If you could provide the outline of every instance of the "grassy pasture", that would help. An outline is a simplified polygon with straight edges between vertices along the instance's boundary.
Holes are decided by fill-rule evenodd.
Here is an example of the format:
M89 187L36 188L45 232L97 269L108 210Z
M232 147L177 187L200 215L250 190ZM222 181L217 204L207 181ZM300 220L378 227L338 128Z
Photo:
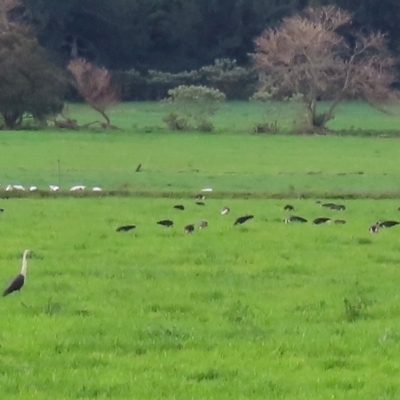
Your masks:
M115 124L125 129L117 132L0 132L0 183L35 184L42 188L58 183L58 159L61 166L61 187L66 188L79 183L146 193L152 197L32 198L0 199L0 242L0 278L4 285L19 272L22 249L31 248L26 288L0 301L0 394L2 399L240 399L399 399L400 312L398 287L400 254L399 227L383 230L377 235L368 234L368 225L380 219L398 219L400 200L345 200L346 212L324 210L312 200L252 200L221 198L221 193L241 196L278 194L295 196L300 192L326 194L399 192L398 140L393 138L264 136L240 135L263 112L245 103L227 104L219 117L219 134L174 133L163 130L159 105L144 103L117 106L111 113ZM350 104L333 123L367 127L381 126L383 130L396 129L394 119L380 119L358 104ZM282 220L288 214L281 209L288 202L296 207L295 213L310 219L322 216L347 219L346 226L283 225ZM210 185L215 191L203 207L184 197ZM192 235L184 235L182 226L206 218L211 226ZM96 119L85 107L71 108L71 116L77 115L80 122ZM234 218L250 212L256 217L243 226L233 226ZM176 225L172 230L155 225L156 220L172 218ZM138 229L129 233L115 233L116 226L133 223ZM233 210L229 216L220 216L220 207L228 205ZM178 198L155 198L159 193L174 192ZM173 209L177 202L187 206L184 212ZM140 162L144 166L141 173L133 172Z
M299 107L285 102L280 102L265 104L246 101L233 101L222 104L220 109L212 119L217 133L251 133L256 123L277 121L281 130L291 132L293 120L299 121ZM400 111L396 105L389 109L392 115L383 113L362 102L353 101L341 103L337 108L334 119L328 123L328 127L333 130L347 130L356 134L357 130L374 131L383 133L387 132L400 132ZM111 109L110 113L113 123L124 130L145 132L164 131L168 132L163 119L171 110L165 105L160 102L132 102L130 103L122 103ZM98 114L85 105L70 104L67 113L70 117L77 119L80 124L91 122L100 119ZM329 104L321 102L321 112Z
M193 193L205 186L211 186L220 192L241 194L250 193L268 196L274 193L294 197L306 191L315 195L354 193L364 197L367 193L399 192L400 175L397 161L399 149L398 138L373 138L325 136L256 135L185 133L167 132L159 126L161 116L160 105L144 103L118 106L112 111L115 123L126 130L108 133L84 131L0 132L0 190L10 183L27 185L36 185L45 190L49 184L59 184L66 190L75 184L99 185L108 190L124 189L133 192L152 192ZM257 105L245 103L226 104L233 110L218 117L238 129L248 123L245 118L257 118ZM352 103L349 107L357 117L371 126L380 119L367 119L368 109ZM71 106L70 115L77 115L81 122L97 118L84 107ZM343 109L346 120L352 118L351 111ZM155 128L146 133L143 127L145 123ZM134 173L138 163L142 163L142 172ZM60 177L57 161L60 160Z
M400 279L398 226L371 236L367 231L369 224L379 219L397 218L398 201L347 200L345 212L325 211L312 200L293 200L297 213L311 219L318 216L344 218L349 222L343 226L286 225L279 221L288 214L281 209L286 202L278 200L206 200L206 207L199 207L189 200L180 201L187 207L183 212L173 209L176 200L118 198L64 199L9 199L0 202L5 211L0 216L0 238L3 250L0 255L1 280L4 284L18 272L22 249L31 248L34 252L29 262L27 284L20 293L11 295L0 302L1 323L0 393L4 399L80 399L84 398L143 399L267 398L280 399L395 399L399 397L400 315L398 283ZM210 227L186 236L181 227L203 218L209 221ZM233 226L234 217L250 212L255 214L255 219L242 226ZM114 233L116 226L126 223L138 224L134 233ZM172 218L177 225L171 230L154 224L160 218ZM219 216L219 209L228 204L233 211L227 216ZM347 298L353 308L346 312L342 298Z

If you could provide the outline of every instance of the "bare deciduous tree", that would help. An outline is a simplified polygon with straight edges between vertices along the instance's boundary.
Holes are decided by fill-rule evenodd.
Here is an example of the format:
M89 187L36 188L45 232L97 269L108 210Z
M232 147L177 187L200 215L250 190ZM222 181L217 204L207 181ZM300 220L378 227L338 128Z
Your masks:
M333 112L341 100L348 98L362 98L373 105L390 99L393 93L390 88L396 77L395 61L388 53L385 36L381 33L352 32L350 26L353 15L334 6L329 6L316 9L310 8L303 14L284 19L282 25L277 29L267 29L255 41L256 51L252 56L255 66L260 71L260 92L269 93L276 96L290 96L294 94L300 94L307 107L307 121L309 129L323 128L329 120L333 118ZM317 100L320 96L332 100L327 111L323 113L317 113Z
M111 127L111 122L109 117L106 113L106 110L118 101L118 92L111 82L111 75L107 69L97 67L83 59L75 59L70 61L67 68L72 74L74 78L74 84L79 93L92 108L100 113L106 121L105 127Z

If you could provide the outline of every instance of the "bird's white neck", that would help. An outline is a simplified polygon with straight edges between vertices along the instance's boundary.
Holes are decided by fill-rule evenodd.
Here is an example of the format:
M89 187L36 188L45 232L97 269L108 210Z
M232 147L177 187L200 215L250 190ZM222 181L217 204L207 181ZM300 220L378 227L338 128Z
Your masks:
M21 273L24 277L26 277L27 267L27 256L29 252L29 250L25 250L23 254L23 259Z

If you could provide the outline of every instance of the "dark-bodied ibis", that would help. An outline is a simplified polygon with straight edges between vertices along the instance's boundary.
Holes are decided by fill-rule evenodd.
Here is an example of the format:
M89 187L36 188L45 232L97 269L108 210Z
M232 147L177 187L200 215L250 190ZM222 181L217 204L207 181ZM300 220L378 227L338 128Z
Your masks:
M23 254L22 267L20 274L17 275L14 279L4 291L3 293L3 297L8 295L14 292L15 291L19 291L23 286L26 280L27 266L27 256L30 251L31 250L25 250Z
M255 217L252 215L247 215L239 217L235 220L234 225L242 224L251 219Z
M123 225L125 226L121 226L116 229L116 232L127 232L136 228L136 225Z

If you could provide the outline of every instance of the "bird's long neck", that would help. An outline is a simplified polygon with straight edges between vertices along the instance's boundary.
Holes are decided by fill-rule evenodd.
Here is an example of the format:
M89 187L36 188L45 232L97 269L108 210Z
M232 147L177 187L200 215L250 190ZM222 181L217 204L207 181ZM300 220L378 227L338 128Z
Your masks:
M25 250L23 254L23 259L21 273L24 277L26 277L27 267L27 256L29 252L28 250Z

